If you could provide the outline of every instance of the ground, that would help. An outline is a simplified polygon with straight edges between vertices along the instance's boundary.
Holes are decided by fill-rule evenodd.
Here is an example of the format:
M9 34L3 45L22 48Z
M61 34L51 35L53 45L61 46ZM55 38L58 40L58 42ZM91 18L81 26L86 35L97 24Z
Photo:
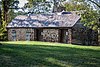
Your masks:
M33 42L34 41L30 42L26 41L25 42L23 41L19 42L20 41L16 42L2 42L1 41L2 45L0 45L0 67L100 67L100 46L82 46L78 45L64 44L57 43L41 42L35 42L37 41Z

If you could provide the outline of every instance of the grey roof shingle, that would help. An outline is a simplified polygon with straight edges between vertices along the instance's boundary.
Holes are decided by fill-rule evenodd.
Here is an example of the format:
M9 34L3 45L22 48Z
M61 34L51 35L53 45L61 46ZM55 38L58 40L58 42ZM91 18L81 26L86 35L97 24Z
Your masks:
M33 14L29 16L24 15L20 15L16 17L14 18L16 19L11 20L13 21L9 23L7 27L7 28L14 27L72 27L74 24L75 26L75 24L80 18L81 17L75 14L63 14L59 15L55 14Z

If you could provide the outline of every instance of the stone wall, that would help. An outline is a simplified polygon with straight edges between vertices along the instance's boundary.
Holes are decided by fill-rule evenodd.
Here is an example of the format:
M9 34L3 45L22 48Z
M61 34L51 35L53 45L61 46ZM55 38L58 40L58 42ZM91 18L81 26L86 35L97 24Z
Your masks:
M92 30L93 29L86 29L82 28L78 29L76 28L72 30L72 43L75 44L88 45L98 45L98 39L97 36L98 38L97 32Z
M30 32L30 40L32 41L36 40L37 41L38 40L39 41L54 42L70 43L76 44L89 45L98 45L97 34L96 35L97 32L90 30L80 29L74 28L76 29L39 29L25 28L14 28L12 29L8 29L8 39L9 41L13 41L14 40L12 36L13 35L12 32L14 29L16 32L16 41L25 41L26 39L26 33L27 31Z
M40 41L53 42L58 42L59 40L59 30L57 29L42 29L40 33L39 39Z
M71 40L69 34L70 34L70 31L69 31L66 29L63 30L62 28L60 31L59 29L31 29L31 28L28 29L28 28L8 29L8 39L9 41L13 41L14 40L12 36L12 32L14 30L16 31L16 41L25 41L26 40L26 33L28 31L28 32L31 32L31 38L30 39L31 41L34 41L34 40L37 41L38 40L38 41L46 41L46 42L60 42L60 39L63 43L71 43ZM62 30L62 31L61 31ZM62 33L62 34L61 34Z
M32 41L36 40L34 41L39 41L52 42L58 42L67 43L71 43L71 31L67 29L38 29L24 28L16 28L14 29L8 29L8 39L9 41L13 41L14 40L12 36L12 31L15 30L16 32L16 41L25 41L26 39L26 34L27 30L29 32L31 32L31 36L30 40Z
M34 40L34 29L29 29L31 28L27 29L29 28L17 28L19 29L15 28L17 29L8 29L8 39L9 41L13 41L13 39L12 34L13 36L12 31L15 30L16 32L16 41L25 41L26 39L26 33L27 31L31 33L30 40Z

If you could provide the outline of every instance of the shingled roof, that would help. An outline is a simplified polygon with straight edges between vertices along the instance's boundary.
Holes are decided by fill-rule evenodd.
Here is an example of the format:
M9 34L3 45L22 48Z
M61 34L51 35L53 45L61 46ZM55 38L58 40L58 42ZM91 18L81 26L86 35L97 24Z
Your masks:
M32 14L28 16L26 15L20 15L16 17L14 18L16 19L11 20L13 21L9 23L7 27L7 28L14 27L72 27L74 24L75 26L75 24L80 18L81 17L75 14L60 14L62 15L54 14Z

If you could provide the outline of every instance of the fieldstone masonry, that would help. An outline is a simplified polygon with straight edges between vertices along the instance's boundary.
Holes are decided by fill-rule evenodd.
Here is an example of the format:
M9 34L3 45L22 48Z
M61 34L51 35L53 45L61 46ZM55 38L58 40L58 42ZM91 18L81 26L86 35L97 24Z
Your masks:
M38 32L36 31L37 29L27 28L17 28L13 29L8 29L8 40L10 41L14 41L13 36L12 38L13 33L12 32L13 30L16 31L16 41L26 41L26 32L30 32L30 40L32 41L36 40L37 42L37 38L39 41L54 42L60 42L61 38L64 44L65 43L71 43L71 31L67 29L64 30L62 29L64 33L63 34L59 29L39 29L38 28ZM61 36L61 32L62 34L62 37L59 36Z
M34 40L34 29L32 29L28 28L30 29L26 28L28 29L22 28L18 29L20 28L16 29L8 29L8 39L9 41L13 41L12 35L12 31L15 30L16 32L16 41L25 41L26 39L26 32L30 32L31 34L30 36L30 40Z
M41 38L42 41L53 42L58 42L59 40L59 30L57 29L43 29L42 33L41 31L42 40Z

